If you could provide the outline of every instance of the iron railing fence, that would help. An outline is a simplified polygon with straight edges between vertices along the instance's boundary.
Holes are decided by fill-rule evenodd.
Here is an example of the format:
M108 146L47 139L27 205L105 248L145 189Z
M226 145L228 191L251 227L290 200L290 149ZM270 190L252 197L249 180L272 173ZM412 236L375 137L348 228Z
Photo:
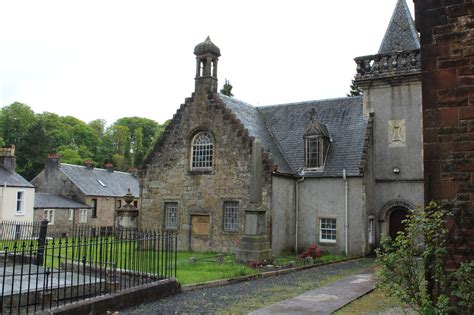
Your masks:
M42 245L39 240L14 243L12 247L5 246L0 258L1 294L0 310L2 314L15 313L28 313L60 306L68 303L149 283L176 275L177 245L177 235L169 231L153 230L144 231L121 229L114 229L114 235L79 236L67 238L46 239Z
M32 240L36 240L39 236L41 222L32 222L10 221L0 221L0 248L7 247L12 248L15 243Z

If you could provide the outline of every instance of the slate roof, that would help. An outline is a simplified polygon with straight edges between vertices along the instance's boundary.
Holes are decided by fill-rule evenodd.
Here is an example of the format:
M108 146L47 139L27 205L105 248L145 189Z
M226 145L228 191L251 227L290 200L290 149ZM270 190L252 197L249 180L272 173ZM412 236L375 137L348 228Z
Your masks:
M36 192L35 195L34 208L37 209L87 209L92 208L87 205L73 200L64 196L47 193L40 193Z
M405 0L398 0L396 7L380 47L378 54L385 54L400 51L420 49L420 43L413 19Z
M13 172L1 165L0 166L0 186L17 187L34 188L34 186L24 178L20 175L15 172Z
M260 140L264 149L269 155L269 156L278 166L278 171L284 173L294 173L294 171L286 160L285 158L269 130L267 128L263 116L257 107L236 99L220 94L219 95L220 98L224 103L236 116L248 131L250 136L254 137Z
M223 95L218 95L224 104L232 111L248 131L251 136L260 139L264 148L278 167L277 172L299 175L304 166L304 137L305 130L310 120L310 113L313 107L316 111L317 122L326 125L332 140L326 164L322 172L306 172L305 177L341 177L344 168L348 176L361 176L359 168L362 158L368 119L363 117L362 108L362 97L350 97L268 106L255 107L251 105Z
M61 162L59 168L85 195L96 196L121 197L127 194L129 187L134 197L139 197L139 182L132 174L124 172L115 171L111 172L106 169L95 168L91 169L85 166L66 164Z

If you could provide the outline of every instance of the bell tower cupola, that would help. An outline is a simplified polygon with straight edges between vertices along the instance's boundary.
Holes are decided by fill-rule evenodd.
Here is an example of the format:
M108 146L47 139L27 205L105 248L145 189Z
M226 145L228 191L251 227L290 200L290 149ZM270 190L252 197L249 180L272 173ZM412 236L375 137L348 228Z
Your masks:
M220 49L212 42L208 36L205 41L197 45L194 49L194 53L196 56L196 66L195 89L195 93L203 93L208 94L217 92L217 72L218 58L221 54L220 53Z

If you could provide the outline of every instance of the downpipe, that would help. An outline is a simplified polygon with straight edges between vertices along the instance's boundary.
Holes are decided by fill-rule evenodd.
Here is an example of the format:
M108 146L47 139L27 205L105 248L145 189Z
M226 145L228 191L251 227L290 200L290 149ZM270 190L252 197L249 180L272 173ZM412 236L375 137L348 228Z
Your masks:
M346 169L343 169L343 178L344 182L345 198L344 217L345 217L344 222L345 244L345 251L346 257L348 254L348 246L349 248L348 239L348 194L349 190L348 183L346 175Z
M298 251L298 244L299 224L299 183L305 181L304 172L301 173L302 177L299 179L295 181L295 230L295 252L297 255Z

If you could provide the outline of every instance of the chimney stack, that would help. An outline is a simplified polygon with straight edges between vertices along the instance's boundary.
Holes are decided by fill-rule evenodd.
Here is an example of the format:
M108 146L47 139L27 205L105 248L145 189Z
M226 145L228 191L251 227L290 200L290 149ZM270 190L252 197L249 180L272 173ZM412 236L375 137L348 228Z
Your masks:
M16 167L15 146L16 145L11 145L10 147L2 148L0 148L0 165L4 166L4 167L13 172L15 172Z
M114 167L112 163L109 162L105 164L105 169L106 167L107 171L112 172L114 172Z
M85 160L84 163L84 164L87 168L92 170L93 168L94 170L94 162L92 160L88 159L89 160Z

